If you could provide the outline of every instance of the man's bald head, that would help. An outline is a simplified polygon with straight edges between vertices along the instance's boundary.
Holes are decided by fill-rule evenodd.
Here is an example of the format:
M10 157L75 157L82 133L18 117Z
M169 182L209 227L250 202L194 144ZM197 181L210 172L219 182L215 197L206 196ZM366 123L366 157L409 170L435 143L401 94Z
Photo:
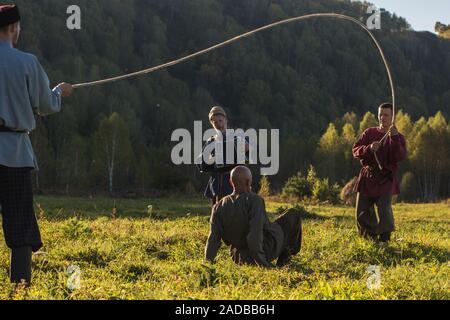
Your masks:
M250 192L251 190L252 178L252 174L249 168L248 168L244 166L238 166L231 171L231 182L234 188L235 192L235 193Z

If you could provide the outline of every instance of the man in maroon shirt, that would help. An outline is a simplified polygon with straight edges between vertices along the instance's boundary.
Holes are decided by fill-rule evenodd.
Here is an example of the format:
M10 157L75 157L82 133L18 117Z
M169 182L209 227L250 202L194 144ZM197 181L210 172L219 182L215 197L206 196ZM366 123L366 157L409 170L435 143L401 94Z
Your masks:
M369 128L363 132L353 147L353 156L360 161L362 167L355 186L355 192L357 192L356 215L357 225L360 235L377 241L386 242L390 240L391 233L395 230L393 213L391 204L392 196L400 193L399 184L396 175L398 163L405 159L406 155L406 145L404 136L398 132L397 128L392 124L393 110L392 104L385 103L379 106L378 115L380 126L378 127ZM384 137L387 132L390 133L383 143L378 142ZM375 214L374 205L377 207L377 215Z

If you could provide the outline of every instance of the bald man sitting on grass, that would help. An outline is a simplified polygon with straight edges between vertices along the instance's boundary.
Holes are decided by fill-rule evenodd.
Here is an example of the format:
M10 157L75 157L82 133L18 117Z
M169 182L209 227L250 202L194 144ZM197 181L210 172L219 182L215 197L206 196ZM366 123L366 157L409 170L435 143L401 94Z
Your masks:
M246 166L239 166L232 170L230 179L234 190L232 194L224 198L213 207L210 223L211 227L205 250L205 259L213 263L223 240L226 245L230 246L232 259L238 264L254 264L271 269L275 267L271 262L277 259L276 266L281 267L287 264L293 255L297 254L300 250L302 237L301 223L301 213L295 209L287 209L273 224L268 220L264 200L259 196L251 192L252 176L251 172Z

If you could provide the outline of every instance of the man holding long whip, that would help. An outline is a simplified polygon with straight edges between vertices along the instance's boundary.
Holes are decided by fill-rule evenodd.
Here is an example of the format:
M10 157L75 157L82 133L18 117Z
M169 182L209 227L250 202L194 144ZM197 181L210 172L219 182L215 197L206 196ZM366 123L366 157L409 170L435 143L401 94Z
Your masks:
M73 92L70 84L62 83L52 90L49 87L49 79L35 56L15 49L20 35L20 15L17 5L0 5L0 204L2 212L2 221L4 234L7 246L11 249L11 259L10 280L14 283L24 282L29 286L31 281L31 263L32 251L37 252L42 246L41 236L34 211L31 177L31 171L38 167L29 136L29 133L35 129L36 124L34 114L44 115L59 112L61 108L61 96L68 96Z
M399 184L396 175L398 167L398 163L404 160L406 156L406 145L404 136L398 132L397 128L393 123L393 105L389 103L383 103L378 110L378 116L380 123L379 127L368 128L362 134L353 147L353 156L360 161L362 167L355 186L355 192L357 192L356 217L358 230L360 235L377 241L388 242L392 233L395 229L393 213L391 202L393 195L399 194ZM377 208L377 215L375 215L374 208L375 204Z

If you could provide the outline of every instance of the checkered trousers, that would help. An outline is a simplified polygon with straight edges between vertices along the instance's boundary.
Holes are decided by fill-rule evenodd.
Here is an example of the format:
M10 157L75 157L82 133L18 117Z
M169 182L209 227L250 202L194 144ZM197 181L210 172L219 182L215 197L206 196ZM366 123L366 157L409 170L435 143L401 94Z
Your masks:
M14 248L27 246L31 246L33 251L37 251L42 247L42 243L39 229L33 206L33 198L31 176L32 168L12 168L0 166L0 202L2 217L2 225L6 243L9 248Z

